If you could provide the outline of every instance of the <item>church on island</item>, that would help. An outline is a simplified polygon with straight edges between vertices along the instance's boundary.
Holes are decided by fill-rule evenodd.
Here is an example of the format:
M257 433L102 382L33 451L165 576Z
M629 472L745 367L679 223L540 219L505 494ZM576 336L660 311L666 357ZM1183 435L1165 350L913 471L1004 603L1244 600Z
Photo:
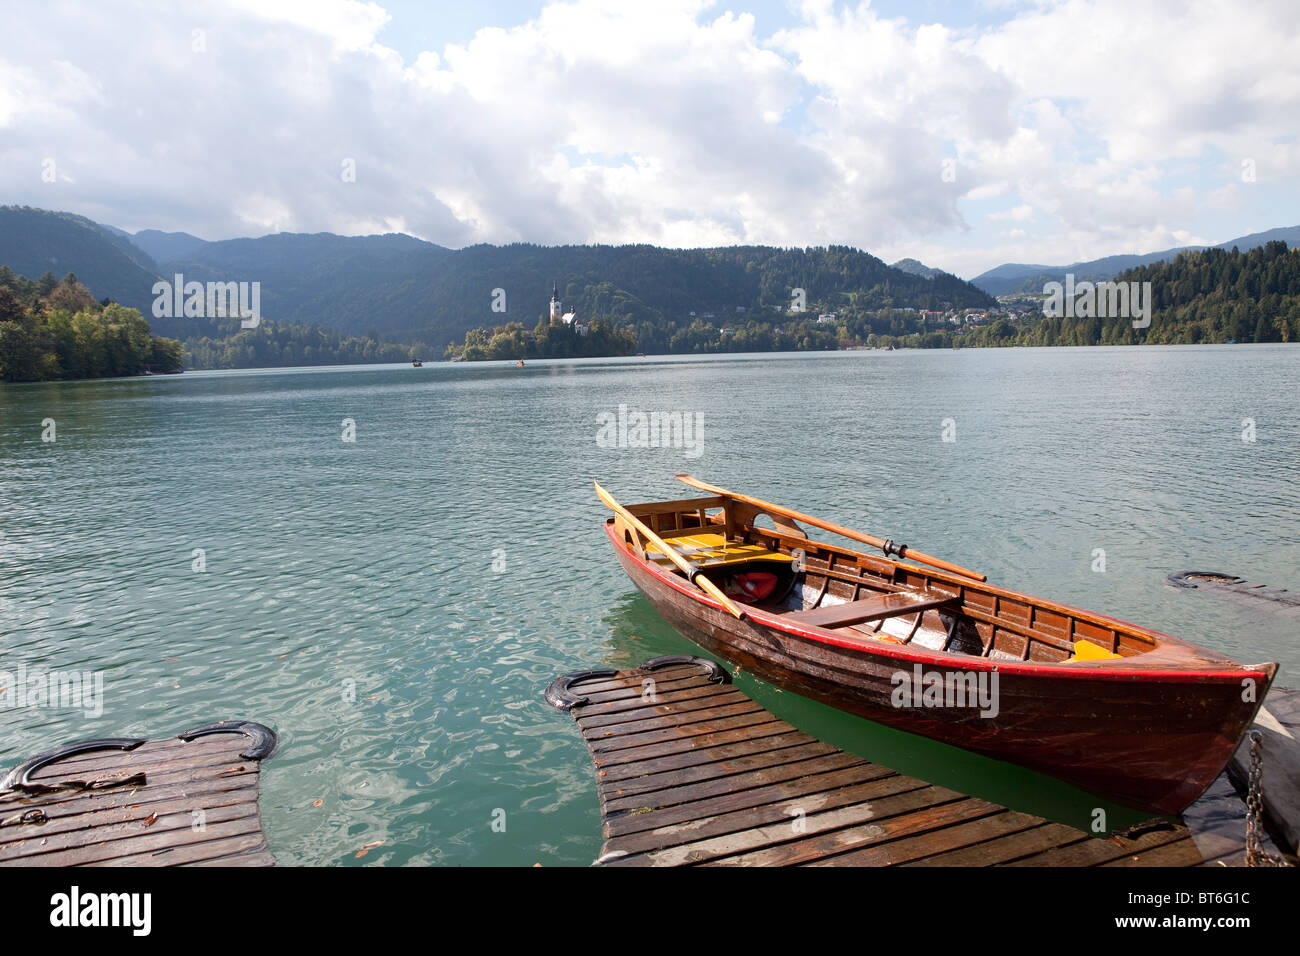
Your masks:
M590 330L589 323L578 321L576 315L573 311L563 312L561 301L558 294L558 285L553 285L553 292L550 302L550 324L563 324L571 327L580 335L587 335Z

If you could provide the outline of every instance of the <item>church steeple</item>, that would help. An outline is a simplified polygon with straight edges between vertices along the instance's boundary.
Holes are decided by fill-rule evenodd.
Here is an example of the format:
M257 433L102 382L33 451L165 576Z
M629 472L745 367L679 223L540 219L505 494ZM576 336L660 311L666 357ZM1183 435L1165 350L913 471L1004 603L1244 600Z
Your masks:
M550 302L550 321L553 323L559 321L562 315L561 301L558 295L558 285L553 283L553 293Z

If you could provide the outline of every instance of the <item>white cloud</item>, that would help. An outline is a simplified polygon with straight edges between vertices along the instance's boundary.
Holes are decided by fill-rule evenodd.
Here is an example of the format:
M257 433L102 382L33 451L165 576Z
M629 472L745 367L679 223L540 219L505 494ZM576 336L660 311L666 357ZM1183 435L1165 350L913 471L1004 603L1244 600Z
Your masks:
M1130 5L1120 0L1033 5L988 27L961 30L880 18L866 5L805 2L793 24L769 37L758 34L754 17L696 0L641 4L596 0L549 3L534 20L506 29L492 28L407 62L376 39L390 18L380 4L344 0L246 0L158 7L140 0L110 7L59 2L11 19L0 61L0 182L7 200L73 210L128 228L186 229L212 238L275 229L350 231L402 229L454 247L478 241L853 244L881 253L892 249L959 272L1010 259L1088 258L1193 234L1192 223L1249 210L1261 195L1284 197L1294 219L1300 156L1293 129L1300 105L1300 32L1289 2ZM963 219L961 199L1009 201L1010 210ZM57 184L41 183L40 162L52 155L62 171ZM1034 235L999 235L1002 223L1032 223ZM1240 178L1242 160L1255 161L1256 182ZM340 165L355 160L356 182L344 182Z

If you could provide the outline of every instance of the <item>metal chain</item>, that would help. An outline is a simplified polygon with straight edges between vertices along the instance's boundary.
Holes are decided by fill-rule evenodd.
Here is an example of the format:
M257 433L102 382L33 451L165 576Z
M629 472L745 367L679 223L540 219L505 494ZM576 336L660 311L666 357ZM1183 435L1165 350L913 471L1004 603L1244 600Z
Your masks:
M1262 814L1263 810L1262 753L1262 733L1253 730L1248 733L1251 740L1250 763L1248 778L1246 836L1246 866L1251 867L1283 867L1291 865L1283 858L1264 849Z

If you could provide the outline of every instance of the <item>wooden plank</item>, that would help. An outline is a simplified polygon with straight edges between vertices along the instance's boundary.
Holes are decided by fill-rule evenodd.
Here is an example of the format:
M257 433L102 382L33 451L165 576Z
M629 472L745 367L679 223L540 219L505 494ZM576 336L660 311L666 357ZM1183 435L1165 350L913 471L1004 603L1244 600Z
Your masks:
M652 704L675 704L680 701L694 700L699 697L708 697L736 692L731 684L713 684L696 680L689 684L674 682L670 684L660 684L657 679L652 688L647 688L639 685L616 697L612 691L598 695L581 695L589 699L588 704L582 705L582 714L586 719L599 714L614 714ZM578 683L578 692L583 688Z
M647 677L652 677L659 681L687 681L706 684L707 680L698 667L688 664L667 666L643 673L620 672L618 676L601 678L589 678L572 685L573 692L582 696L604 693L630 691L634 689L639 692L642 680Z
M669 692L649 701L642 699L644 672L626 671L604 681L606 698L571 708L596 765L605 840L600 863L613 866L752 865L876 866L1193 865L1239 863L1243 808L1226 784L1212 788L1187 816L1196 824L1149 831L1133 839L1097 838L1083 831L912 778L825 744L778 719L733 687L710 684L697 665L682 665Z
M721 859L723 864L730 865L743 853L797 840L802 836L843 829L871 820L878 812L866 798L850 802L847 806L809 815L800 807L793 808L786 818L712 838L687 842L661 850L622 858L609 864L628 866L674 866L696 864ZM896 775L881 782L874 793L889 796L889 788L904 789L920 782Z
M674 824L683 824L699 818L741 809L748 809L810 795L851 784L866 782L894 772L868 763L826 773L801 776L796 779L761 787L643 813L632 813L607 819L606 830L608 836L613 837Z
M1184 834L1181 838L1154 848L1128 856L1106 862L1101 866L1196 866L1204 861L1204 856L1190 836Z
M182 859L167 858L165 865L183 867L225 867L274 866L275 862L267 846L264 838L259 842L248 837L237 837L226 840L220 840L198 845L198 850L189 853Z
M603 755L611 751L640 747L649 744L683 740L700 737L720 731L737 730L767 723L773 720L772 716L756 704L745 712L709 720L703 720L697 723L687 722L649 730L641 733L629 733L616 736L612 734L597 734L588 737L588 744L593 751Z
M133 768L133 773L145 772L147 787L194 786L201 785L212 790L218 782L257 775L257 764L249 760L232 764L228 762L192 767L171 768L155 774L149 773L146 765ZM9 806L38 806L42 808L56 808L71 802L88 806L84 801L96 801L124 793L139 793L144 787L133 785L84 791L57 791L49 794L12 798L0 803L7 816ZM119 775L96 776L97 780L113 779Z
M591 713L585 708L578 720L580 727L585 731L604 728L620 733L630 730L626 725L640 721L657 721L664 716L691 714L699 711L731 706L738 703L753 704L751 700L741 692L728 686L713 685L708 691L702 688L688 696L676 696L666 699L656 695L652 698L638 698L634 701L624 701L618 706Z
M1011 866L1093 866L1136 854L1142 850L1153 848L1187 837L1186 829L1179 827L1150 831L1133 840L1116 837L1107 839L1089 838L1042 852L1011 862Z
M188 763L213 763L229 760L240 761L240 751L248 749L248 739L235 735L214 735L187 743L180 741L147 742L132 751L102 751L71 756L42 767L29 777L33 783L65 778L76 778L107 771L133 772L137 765L165 766L168 762L179 760Z
M78 866L96 862L103 862L141 854L153 854L175 847L204 842L229 836L255 835L262 840L260 819L253 813L209 826L202 833L191 830L187 814L184 825L157 832L147 832L142 836L131 836L101 842L87 843L23 858L19 862L23 865L62 866Z
M90 810L74 805L61 814L46 811L49 816L48 822L39 826L25 826L5 829L4 842L0 844L0 860L42 850L33 850L27 847L35 841L45 845L54 837L97 827L106 828L97 835L96 839L112 839L109 828L137 824L141 826L152 816L162 821L172 815L202 810L209 819L234 807L245 807L256 804L257 790L254 784L221 793L184 794L168 800L132 802Z
M262 831L258 799L259 762L242 756L251 747L250 737L240 733L222 733L186 742L174 739L147 742L130 751L99 751L68 755L29 774L29 781L61 788L45 794L11 790L0 794L0 818L12 819L33 810L42 815L34 821L0 827L0 866L178 865L183 864L240 865L274 865ZM267 728L250 727L249 734L271 733ZM132 781L121 786L107 786L114 781Z
M899 591L835 605L785 614L784 618L795 621L802 625L817 626L827 628L845 627L910 613L921 612L955 603L956 599L950 595L937 592L918 593Z
M610 765L600 772L600 782L605 785L621 780L629 780L635 777L685 769L714 762L723 762L746 756L774 752L793 747L803 747L820 742L798 731L787 733L745 738L733 743L723 743L658 757L653 757L634 763Z
M685 825L674 825L606 841L603 853L644 853L723 835L739 833L772 824L789 824L796 814L803 813L806 818L813 814L857 805L892 794L921 788L925 785L918 781L880 768L884 776L858 785L837 787L814 794L806 794L784 801L693 820Z
M110 851L119 846L131 847L141 837L161 837L166 845L205 840L208 827L257 816L257 809L255 801L242 800L229 805L204 808L203 830L195 830L194 804L160 813L144 808L110 814L85 821L85 825L68 827L60 831L38 834L19 843L6 845L0 853L0 862L18 861L26 865L43 862L40 858L47 854L81 850L92 844ZM31 827L23 829L42 830L46 827Z
M910 847L899 839L947 827L952 824L1001 812L1001 807L945 788L927 786L910 793L892 804L876 808L880 811L872 823L826 835L775 850L758 857L752 856L742 862L752 865L791 865L842 866L893 865L913 858L930 847L917 843Z
M701 508L711 509L725 507L726 499L717 495L697 498L633 504L623 506L628 510L644 520L649 516L654 514L679 513L692 513ZM695 527L697 531L702 529Z
M214 775L206 775L201 771L181 771L149 777L147 787L127 787L89 792L64 792L35 797L24 797L17 801L0 803L0 814L7 816L22 809L37 807L48 812L61 812L64 805L75 804L79 813L117 804L124 801L137 802L147 799L161 800L191 794L218 793L257 784L256 769L246 769L235 773L218 772Z
M795 764L813 757L822 757L841 753L829 744L813 741L809 743L744 755L729 759L722 759L678 769L670 769L658 773L644 772L638 774L632 779L602 779L599 784L602 792L621 795L644 794L676 787L681 787L774 766Z
M169 846L154 850L144 849L135 854L96 862L88 865L111 866L178 866L193 862L199 862L234 853L260 850L266 848L265 837L259 832L237 833L238 828L231 826L231 836L210 837L206 841L174 846Z
M646 793L605 794L605 811L611 817L620 811L659 810L685 803L695 802L728 794L735 794L813 775L852 768L874 766L858 757L839 751L799 761L783 761L763 767L691 783L684 783Z
M797 732L792 726L768 714L764 720L743 723L737 726L708 731L696 736L680 734L670 735L661 740L613 751L598 750L589 746L592 750L594 764L599 768L617 766L665 756L687 753L700 753L705 749L728 744Z
M680 865L684 862L706 865L786 865L818 859L824 855L829 841L851 839L853 834L875 835L883 833L880 822L919 808L933 806L932 802L945 796L922 782L895 774L877 785L871 798L856 800L841 808L809 814L801 807L795 807L783 822L752 828L711 840L691 843L650 855L650 865Z
M905 866L992 866L1055 845L1080 833L1072 828L1046 823L1040 818L1013 811L1006 811L968 823L959 824L918 839L918 843L927 838L933 850L901 864Z
M50 785L65 780L86 780L129 776L145 770L152 776L182 771L256 764L241 757L237 748L219 750L204 748L188 755L179 750L166 750L153 757L147 755L127 760L125 755L114 762L100 761L94 766L63 767L63 762L42 768L30 777L31 782Z
M586 739L603 742L605 738L631 736L646 732L679 727L693 727L701 722L754 713L764 708L738 691L723 703L715 704L705 701L698 707L690 708L688 703L682 711L658 713L652 707L649 714L611 723L598 723L594 726L585 726L583 720L579 717L579 725Z

